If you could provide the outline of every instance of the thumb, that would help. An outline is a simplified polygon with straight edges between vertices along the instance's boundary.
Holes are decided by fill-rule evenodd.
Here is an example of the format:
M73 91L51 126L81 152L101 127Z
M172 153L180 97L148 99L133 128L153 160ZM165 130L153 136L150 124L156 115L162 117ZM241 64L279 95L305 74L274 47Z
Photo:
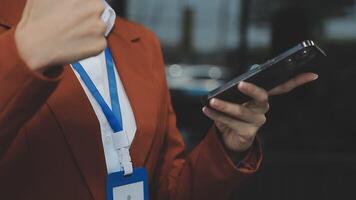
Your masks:
M21 19L19 25L20 26L26 24L28 21L30 16L31 10L33 4L33 0L27 0L25 6L23 10Z
M317 79L318 79L318 75L313 73L303 73L296 76L290 80L274 88L267 93L271 96L273 96L278 95L290 92L291 91L300 86L304 85Z

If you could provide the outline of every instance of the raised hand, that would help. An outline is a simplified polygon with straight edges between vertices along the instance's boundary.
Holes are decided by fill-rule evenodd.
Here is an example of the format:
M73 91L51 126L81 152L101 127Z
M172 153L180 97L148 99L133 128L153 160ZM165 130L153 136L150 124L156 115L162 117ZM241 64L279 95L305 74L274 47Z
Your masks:
M57 66L70 63L89 57L96 55L103 51L107 47L107 42L105 37L106 25L101 19L101 15L105 9L105 5L100 0L28 0L21 19L16 29L15 36L16 43L20 56L31 69L37 71L41 71L53 66Z

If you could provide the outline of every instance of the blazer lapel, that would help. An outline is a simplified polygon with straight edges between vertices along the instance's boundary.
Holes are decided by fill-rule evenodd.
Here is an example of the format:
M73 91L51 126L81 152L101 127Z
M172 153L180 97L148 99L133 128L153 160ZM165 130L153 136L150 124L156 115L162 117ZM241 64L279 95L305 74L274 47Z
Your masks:
M55 92L48 101L48 103L62 129L80 172L82 175L94 199L101 199L105 196L106 170L105 160L100 131L100 126L90 102L70 66L66 66L63 79Z
M108 39L110 48L112 52L116 65L118 71L133 110L137 127L137 131L130 149L130 154L131 154L134 166L145 166L145 164L155 133L158 112L156 104L157 102L157 97L153 92L156 86L152 82L151 78L153 77L151 72L152 64L148 57L148 53L143 51L142 45L140 39L139 34L135 32L125 25L127 22L121 19L118 19L114 30L110 35Z

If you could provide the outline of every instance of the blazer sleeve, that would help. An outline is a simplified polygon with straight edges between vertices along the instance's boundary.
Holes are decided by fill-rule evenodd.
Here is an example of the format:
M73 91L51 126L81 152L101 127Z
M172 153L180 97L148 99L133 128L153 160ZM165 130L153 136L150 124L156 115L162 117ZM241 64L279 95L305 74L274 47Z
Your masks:
M189 200L212 199L228 199L232 191L242 183L245 178L257 171L260 165L262 158L261 148L260 143L256 140L244 159L238 166L230 159L220 139L216 128L212 127L203 140L190 154L186 155L184 142L176 126L176 117L171 104L171 100L165 78L161 78L163 79L166 107L166 126L165 130L166 136L161 161L160 159L159 177L154 177L156 182L153 190L158 192L153 194L153 199ZM155 65L159 67L161 75L164 76L164 65L160 45L157 38L155 40Z
M0 25L0 163L6 152L16 136L24 126L27 121L44 105L47 99L55 89L61 78L61 71L54 78L50 78L41 75L31 70L20 57L16 46L14 37L15 33L15 28L7 29Z

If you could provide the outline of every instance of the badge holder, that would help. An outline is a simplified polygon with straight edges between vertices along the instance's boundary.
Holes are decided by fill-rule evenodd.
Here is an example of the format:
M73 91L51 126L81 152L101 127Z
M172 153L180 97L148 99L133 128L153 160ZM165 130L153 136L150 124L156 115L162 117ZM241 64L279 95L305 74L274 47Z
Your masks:
M111 174L107 176L107 200L149 200L148 189L148 176L146 170L143 168L135 168L132 175L125 176L123 171L118 172Z
M117 149L121 167L122 170L118 172L107 175L107 200L148 200L148 176L146 170L143 168L133 168L128 148L129 146L129 142L127 136L124 132L112 134L113 139L114 143L114 147Z

